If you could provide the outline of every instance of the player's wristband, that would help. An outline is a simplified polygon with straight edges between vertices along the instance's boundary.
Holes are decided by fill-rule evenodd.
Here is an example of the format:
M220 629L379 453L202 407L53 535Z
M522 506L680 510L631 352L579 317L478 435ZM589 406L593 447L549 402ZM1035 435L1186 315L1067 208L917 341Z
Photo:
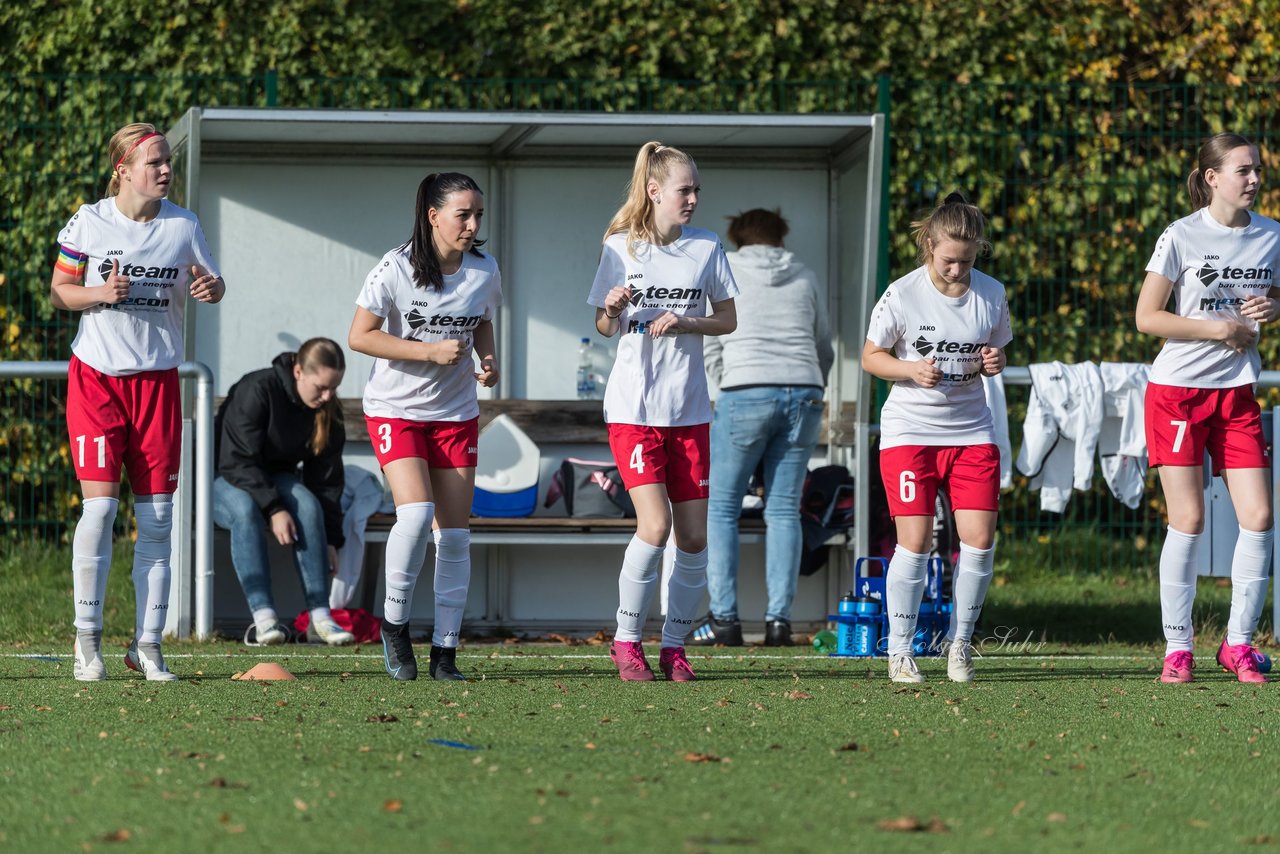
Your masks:
M606 318L611 319L617 319L621 317L621 312L616 315L610 315L606 308L603 312Z

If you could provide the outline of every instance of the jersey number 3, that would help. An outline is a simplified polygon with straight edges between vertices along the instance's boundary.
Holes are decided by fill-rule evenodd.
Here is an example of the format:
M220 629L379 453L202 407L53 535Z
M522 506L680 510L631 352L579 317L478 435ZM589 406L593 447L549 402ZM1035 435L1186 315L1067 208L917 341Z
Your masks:
M392 429L390 424L379 424L377 431L380 441L380 452L384 454L389 452L391 448Z

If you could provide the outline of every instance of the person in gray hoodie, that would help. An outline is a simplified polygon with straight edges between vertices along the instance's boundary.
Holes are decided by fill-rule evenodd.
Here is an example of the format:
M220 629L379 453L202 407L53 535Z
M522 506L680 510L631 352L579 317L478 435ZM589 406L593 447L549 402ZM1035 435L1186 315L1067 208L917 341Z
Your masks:
M826 292L815 273L783 246L789 227L780 212L754 208L729 219L728 237L739 249L727 256L740 289L737 331L705 342L707 377L720 388L711 429L711 456L708 515L708 582L710 613L693 631L690 644L739 646L743 644L737 599L739 551L738 523L749 479L762 466L765 486L767 608L765 645L791 645L790 615L801 558L800 499L810 457L818 441L823 417L823 389L834 357L828 322Z

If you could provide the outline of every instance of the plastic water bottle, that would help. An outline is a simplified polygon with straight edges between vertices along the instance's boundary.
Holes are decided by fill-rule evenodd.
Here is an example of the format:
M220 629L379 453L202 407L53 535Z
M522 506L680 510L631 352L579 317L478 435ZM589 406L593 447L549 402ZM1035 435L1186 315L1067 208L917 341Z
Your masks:
M854 634L855 626L853 622L855 615L855 602L853 594L850 592L841 597L838 603L837 616L849 618L839 621L837 631L837 654L847 656L856 654L854 648Z
M590 339L584 336L580 341L578 352L577 372L576 381L578 399L593 399L596 395L596 384L594 371L593 356Z
M853 642L854 650L853 654L859 656L875 656L880 634L879 603L873 599L865 597L855 600L854 605L854 610L858 617L858 621L855 627Z
M837 637L836 633L825 629L816 633L813 638L812 644L815 651L821 655L832 655L837 653L838 649Z

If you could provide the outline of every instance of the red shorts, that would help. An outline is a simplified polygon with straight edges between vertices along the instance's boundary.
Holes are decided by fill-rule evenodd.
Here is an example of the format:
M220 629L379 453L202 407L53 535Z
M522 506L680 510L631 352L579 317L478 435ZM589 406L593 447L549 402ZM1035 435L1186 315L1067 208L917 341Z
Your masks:
M424 458L430 468L448 469L473 468L477 465L478 429L478 417L462 422L447 421L421 422L404 419L366 416L366 422L377 460L381 467L392 461L407 458Z
M938 487L945 486L954 510L998 511L1000 460L998 449L993 443L967 446L928 446L912 445L889 448L880 452L880 467L890 510L892 516L933 516Z
M1143 401L1149 466L1203 466L1205 451L1209 453L1215 475L1225 469L1269 468L1268 450L1262 429L1260 408L1251 385L1222 389L1186 388L1149 383Z
M650 484L665 484L670 502L676 503L708 498L709 466L709 424L671 427L651 427L631 424L609 423L608 428L610 447L626 488Z
M182 430L180 384L176 369L143 372L119 377L103 374L72 356L68 376L67 422L71 456L78 481L119 482L122 464L128 474L131 489L135 495L172 494L177 490Z

